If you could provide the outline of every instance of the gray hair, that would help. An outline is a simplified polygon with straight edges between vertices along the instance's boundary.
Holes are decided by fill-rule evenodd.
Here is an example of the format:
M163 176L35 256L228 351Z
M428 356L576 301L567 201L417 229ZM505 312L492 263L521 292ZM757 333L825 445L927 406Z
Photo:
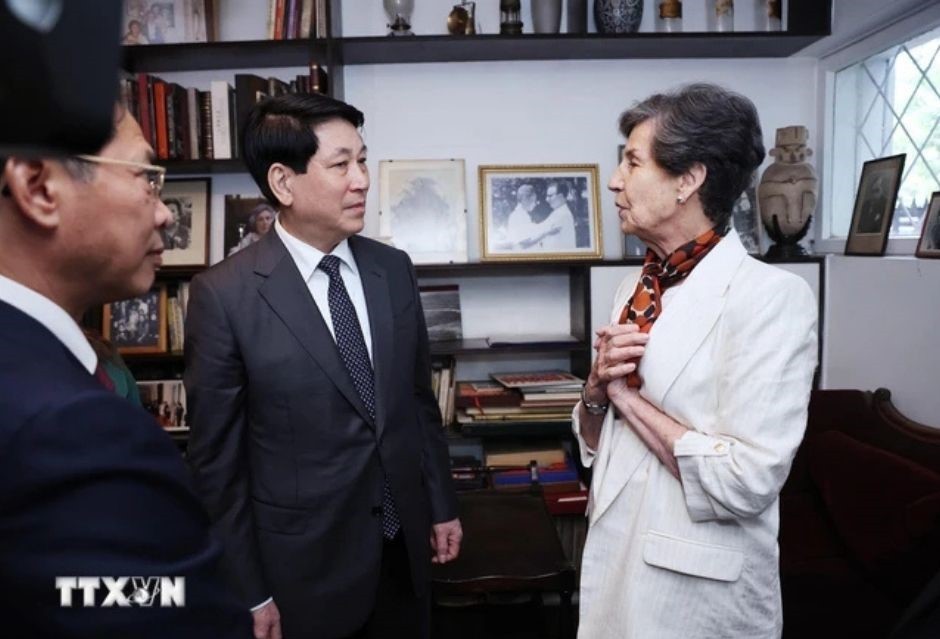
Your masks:
M695 83L669 93L650 96L621 115L619 125L621 133L627 138L635 127L648 120L654 123L652 150L653 159L672 176L681 175L699 163L706 167L706 177L698 192L705 214L718 227L724 230L730 218L733 204L752 181L754 172L765 156L761 127L755 106L748 98L712 84Z

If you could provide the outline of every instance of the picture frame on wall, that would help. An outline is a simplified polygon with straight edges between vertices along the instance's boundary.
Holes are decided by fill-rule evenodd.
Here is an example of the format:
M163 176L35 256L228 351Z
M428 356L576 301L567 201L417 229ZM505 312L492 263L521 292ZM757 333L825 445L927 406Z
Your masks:
M223 240L223 256L228 257L258 241L272 229L277 215L277 209L263 197L243 197L239 195L225 195L225 202Z
M646 245L637 237L631 234L623 234L623 257L627 258L632 257L640 257L645 256L647 249ZM618 168L623 159L625 144L620 144L617 148L617 157L615 166Z
M106 304L103 309L102 335L122 354L152 354L167 352L167 289L165 284L158 284L146 293L138 297Z
M407 253L415 264L462 263L468 261L467 232L467 215L464 159L444 159L440 160L382 160L379 164L380 199L379 204L379 221L381 238Z
M214 29L209 14L213 12L212 0L125 0L121 28L122 45L133 45L167 44L205 42L214 40Z
M162 428L171 432L184 432L189 430L189 426L185 392L182 379L168 379L167 380L137 381L137 387L142 407L155 418Z
M925 215L920 238L917 245L916 254L918 257L929 258L940 258L940 191L932 193Z
M481 259L485 261L506 261L599 259L602 255L599 173L598 164L553 165L484 165L479 167Z
M760 235L761 223L759 217L756 187L752 185L744 190L732 206L732 212L730 220L731 226L737 233L745 249L749 254L756 255L761 254Z
M161 232L164 244L163 267L199 268L207 266L209 258L209 231L210 217L209 213L211 188L209 178L166 180L161 196L163 202L172 214L172 218Z
M866 161L863 166L845 250L845 255L884 255L906 157L905 153Z

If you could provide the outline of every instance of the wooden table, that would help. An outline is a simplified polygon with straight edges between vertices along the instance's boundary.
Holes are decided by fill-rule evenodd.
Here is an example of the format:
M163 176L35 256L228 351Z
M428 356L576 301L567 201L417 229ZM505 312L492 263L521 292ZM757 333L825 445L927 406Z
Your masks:
M432 574L433 590L436 596L464 595L487 595L495 593L532 593L557 592L561 597L559 616L559 637L573 637L571 598L576 584L575 570L565 556L552 519L547 510L541 494L537 492L474 491L458 494L459 511L464 537L460 556L453 562L443 565L434 565Z

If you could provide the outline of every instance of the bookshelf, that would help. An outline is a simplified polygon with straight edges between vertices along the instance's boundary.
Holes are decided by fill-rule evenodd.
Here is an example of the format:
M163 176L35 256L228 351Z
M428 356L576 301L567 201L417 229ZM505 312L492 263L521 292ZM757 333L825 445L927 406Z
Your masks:
M401 38L345 36L341 33L340 0L330 0L332 36L324 39L267 41L260 40L124 47L124 68L132 73L153 73L303 67L315 62L329 69L331 94L344 97L344 68L353 66L434 63L638 59L759 58L786 58L831 32L832 0L788 0L789 18L787 32L686 33L674 34L642 33L623 35L584 34L523 35L517 36L485 35L468 36L422 35ZM568 312L573 343L528 345L521 344L492 348L481 337L431 344L432 356L438 360L526 359L537 355L566 361L573 374L586 377L591 363L591 328L599 322L591 316L591 268L640 265L641 259L555 262L515 262L417 265L418 280L466 282L487 278L522 278L547 274L566 281ZM568 423L513 422L502 424L465 424L459 436L493 439L571 438ZM205 175L224 177L246 172L241 160L161 160L172 176ZM154 379L153 375L179 376L184 366L179 354L127 357L128 365ZM166 270L158 277L182 282L196 273ZM805 258L794 261L817 265L820 289L824 282L822 258Z

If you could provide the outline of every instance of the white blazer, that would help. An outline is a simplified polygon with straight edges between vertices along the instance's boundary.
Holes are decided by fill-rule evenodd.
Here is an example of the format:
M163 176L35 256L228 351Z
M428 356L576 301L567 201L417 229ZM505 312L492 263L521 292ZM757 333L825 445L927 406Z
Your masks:
M580 436L577 407L572 418L584 465L594 467L588 511L589 527L582 564L579 636L585 639L614 638L660 639L777 638L783 630L778 567L778 496L805 430L810 392L817 359L817 303L807 283L797 276L749 257L732 230L702 261L681 285L667 292L662 313L654 325L639 370L643 380L642 396L691 430L674 445L682 480L676 480L611 408L604 420L597 451L591 450ZM610 319L615 323L636 282L622 282Z

